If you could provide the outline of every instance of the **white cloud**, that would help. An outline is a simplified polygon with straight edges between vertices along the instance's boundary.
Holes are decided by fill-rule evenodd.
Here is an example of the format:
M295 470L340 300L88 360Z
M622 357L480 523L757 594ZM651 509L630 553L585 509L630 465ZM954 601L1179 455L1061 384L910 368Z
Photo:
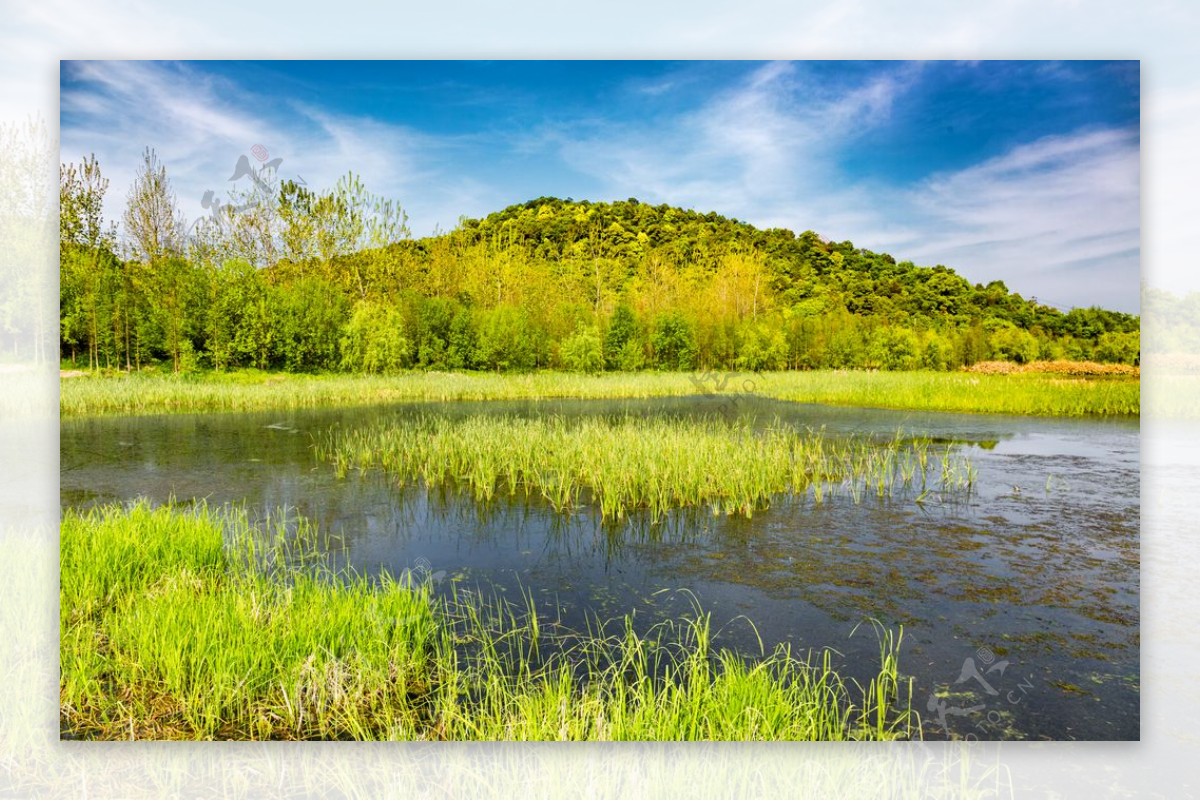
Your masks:
M309 187L328 188L347 172L356 172L370 191L396 199L408 210L414 235L430 234L436 224L446 229L457 223L460 212L451 205L471 196L486 195L475 180L444 174L437 165L455 143L366 117L339 115L317 106L289 103L284 110L269 91L256 92L184 63L114 62L76 62L66 67L79 82L62 91L61 106L70 123L62 126L62 159L73 162L94 151L111 183L105 206L106 218L119 222L144 146L154 147L168 171L182 211L190 220L206 214L200 199L210 189L223 197L239 156L248 153L254 144L266 145L271 157L280 157L279 175L283 178L302 178Z
M554 180L555 160L585 179L582 195L600 199L632 196L722 213L760 225L807 229L923 264L944 263L976 282L1000 278L1016 291L1058 304L1103 305L1136 311L1138 287L1138 142L1136 132L1096 130L1031 142L965 170L935 175L908 186L882 185L854 180L838 169L839 154L857 135L890 124L893 108L920 79L921 64L895 64L850 87L830 87L800 64L770 63L755 69L738 84L679 114L623 123L599 116L558 122L532 134L515 134L508 145L515 154L534 155L548 173L531 178L528 185ZM337 114L324 107L291 103L282 117L274 100L185 65L138 62L87 62L73 67L86 84L63 91L63 108L76 122L63 130L63 157L72 160L95 150L112 182L106 213L117 220L144 145L154 145L173 179L182 208L191 219L204 213L199 200L206 189L223 190L237 157L259 141L284 160L279 173L285 177L302 176L310 186L330 186L349 169L359 174L369 189L398 199L409 212L415 236L453 227L461 214L482 214L514 201L511 184L469 173L455 162L476 145L469 138L438 137L371 118ZM665 94L692 76L680 75L654 89Z
M674 119L622 125L563 125L546 135L571 167L598 179L609 195L649 198L731 214L763 224L793 225L814 214L832 188L840 186L830 158L834 152L857 132L886 121L895 98L907 91L916 68L904 64L846 92L837 95L792 64L770 63L754 71L742 83Z
M976 282L1002 277L1011 289L1060 305L1102 305L1136 312L1139 292L1138 258L1140 237L1138 136L1135 131L1099 130L1038 140L961 171L932 176L900 196L914 231L910 236L879 243L893 252L926 263L945 263Z
M963 170L934 175L910 185L888 185L856 179L838 168L839 155L856 135L890 124L893 109L920 78L921 64L896 65L856 85L835 91L792 65L770 64L696 109L655 126L595 126L580 133L562 126L551 136L569 165L598 179L609 197L629 196L716 211L760 225L807 229L923 264L944 263L976 282L1002 278L1014 291L1062 305L1102 305L1135 312L1138 306L1139 192L1139 145L1136 131L1095 130L1030 142Z

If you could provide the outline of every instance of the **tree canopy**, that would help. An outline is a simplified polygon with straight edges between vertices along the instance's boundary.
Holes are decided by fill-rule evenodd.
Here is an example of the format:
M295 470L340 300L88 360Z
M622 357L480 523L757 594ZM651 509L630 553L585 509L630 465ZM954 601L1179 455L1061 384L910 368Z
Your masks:
M128 199L125 253L96 215L106 184L94 159L62 167L61 355L93 366L136 367L169 359L173 369L245 367L301 371L437 369L527 370L551 367L591 372L607 369L809 369L827 367L946 370L993 358L1022 362L1053 357L1138 362L1139 317L1099 308L1059 310L1011 291L1000 280L973 284L945 265L923 266L807 232L758 228L728 217L637 201L593 202L545 197L514 205L436 236L412 239L400 205L370 193L350 174L326 191L283 182L257 203L216 205L181 242L168 171L149 150Z

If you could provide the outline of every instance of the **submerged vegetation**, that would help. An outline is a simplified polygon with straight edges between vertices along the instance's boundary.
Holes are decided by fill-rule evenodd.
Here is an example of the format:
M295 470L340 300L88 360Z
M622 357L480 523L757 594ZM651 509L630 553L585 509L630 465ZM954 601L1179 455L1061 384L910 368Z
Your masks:
M1024 372L1014 375L918 372L820 371L722 374L645 372L593 375L547 372L516 374L413 372L395 376L297 375L251 371L185 375L143 374L70 377L61 381L60 412L64 417L85 415L182 413L355 406L414 401L581 399L646 398L697 395L723 397L734 403L739 397L756 396L809 403L940 411L1077 416L1082 415L1138 415L1141 385L1135 378L1097 378Z
M586 632L558 632L531 607L523 612L482 603L471 593L437 601L428 584L332 573L314 554L315 531L306 523L280 520L259 531L241 513L197 508L152 508L144 504L63 513L60 599L61 725L67 736L101 739L751 739L786 740L890 739L918 736L909 690L897 671L898 638L881 635L879 671L864 687L838 677L829 651L800 660L783 647L749 658L714 646L711 619L702 613L639 633L630 618Z
M857 502L865 493L889 498L897 487L968 492L974 481L974 469L966 458L948 447L938 454L926 440L896 438L888 443L827 438L823 432L801 431L779 425L758 432L748 425L716 419L698 420L631 417L567 419L556 415L529 419L507 416L476 416L463 419L424 415L349 430L333 429L317 447L318 453L333 464L340 477L352 469L380 468L400 481L419 480L430 486L462 483L479 501L491 501L497 494L522 492L545 498L556 511L567 511L589 502L597 506L605 519L621 519L634 510L646 509L654 521L676 508L707 507L715 514L737 514L750 517L779 494L801 496L810 492L817 503L830 494L844 492Z

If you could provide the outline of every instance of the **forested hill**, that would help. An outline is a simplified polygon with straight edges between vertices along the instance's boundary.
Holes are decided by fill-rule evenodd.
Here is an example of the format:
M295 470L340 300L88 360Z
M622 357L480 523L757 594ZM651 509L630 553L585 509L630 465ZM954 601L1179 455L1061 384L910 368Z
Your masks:
M973 285L947 266L920 267L887 254L856 247L852 242L830 242L811 230L798 234L784 228L762 229L713 212L705 214L662 204L652 205L635 200L596 203L544 197L498 211L481 220L463 219L459 229L470 241L517 243L533 257L553 262L598 258L619 262L632 278L649 255L676 268L686 265L705 273L716 274L731 254L747 257L761 266L773 304L804 316L844 309L856 315L875 316L883 320L924 326L967 325L974 321L1004 321L1025 330L1092 339L1105 332L1137 332L1140 323L1136 316L1094 308L1081 308L1065 313L1009 290L1002 280Z
M807 233L760 229L729 218L632 200L607 203L539 198L460 225L449 233L411 240L400 207L370 195L352 175L322 193L287 182L258 202L197 219L184 233L168 193L165 171L149 150L125 216L123 248L98 213L106 184L94 160L64 166L61 182L61 357L79 365L133 369L164 362L176 370L247 367L304 371L392 371L405 369L740 370L839 368L949 370L984 360L1088 359L1130 363L1138 361L1138 317L1092 308L1064 313L1013 293L1000 281L973 285L945 266L923 267Z

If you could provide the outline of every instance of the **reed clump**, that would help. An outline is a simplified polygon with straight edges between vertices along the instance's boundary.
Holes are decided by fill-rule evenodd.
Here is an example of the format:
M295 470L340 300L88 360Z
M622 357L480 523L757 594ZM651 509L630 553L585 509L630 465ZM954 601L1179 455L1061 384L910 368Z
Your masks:
M777 423L764 430L722 418L672 419L631 416L572 418L554 415L534 418L494 415L454 418L438 415L418 415L353 429L332 429L316 445L319 456L332 463L339 477L353 470L380 469L400 482L419 481L429 486L457 485L469 490L480 502L490 502L499 495L520 493L543 498L556 510L564 513L589 503L599 508L604 519L621 519L635 510L646 510L655 521L674 508L707 507L715 514L751 516L778 495L809 496L816 502L843 492L857 502L865 495L888 497L901 488L927 489L931 481L942 490L970 492L975 475L966 456L951 448L938 451L926 440L899 435L881 443L862 438L829 438L822 431L800 430Z
M950 412L1072 417L1092 416L1111 417L1137 416L1140 412L1140 380L1127 376L1085 376L1036 372L992 373L952 372L815 371L810 373L788 372L762 374L755 386L756 392L768 397L806 403Z

